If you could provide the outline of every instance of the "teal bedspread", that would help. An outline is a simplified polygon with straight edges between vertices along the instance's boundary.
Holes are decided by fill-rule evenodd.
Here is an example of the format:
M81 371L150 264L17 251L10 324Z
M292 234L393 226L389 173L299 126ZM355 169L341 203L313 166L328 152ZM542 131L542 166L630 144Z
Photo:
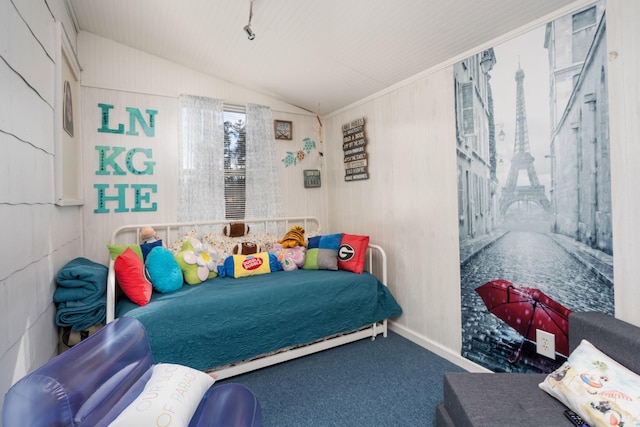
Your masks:
M312 342L330 335L353 330L384 319L399 316L403 311L389 290L370 273L356 274L348 271L312 270L279 271L278 272L242 278L219 277L194 286L188 285L173 293L165 294L154 293L150 303L142 308L124 298L117 303L116 317L129 316L139 319L147 330L155 362L176 363L203 370L245 360L283 348Z

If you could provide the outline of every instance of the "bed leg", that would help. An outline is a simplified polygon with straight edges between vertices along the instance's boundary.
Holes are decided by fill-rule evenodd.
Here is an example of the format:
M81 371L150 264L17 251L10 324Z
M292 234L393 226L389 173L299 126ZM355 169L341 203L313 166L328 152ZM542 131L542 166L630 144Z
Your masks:
M378 333L377 328L378 325L377 322L374 322L372 325L372 334L371 341L375 341Z

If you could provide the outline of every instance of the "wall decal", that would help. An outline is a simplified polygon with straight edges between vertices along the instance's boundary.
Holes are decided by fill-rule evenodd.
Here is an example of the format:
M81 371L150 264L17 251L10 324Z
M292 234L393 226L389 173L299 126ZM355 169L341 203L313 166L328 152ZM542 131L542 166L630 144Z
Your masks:
M495 372L551 372L565 360L569 351L566 339L566 322L570 311L599 311L614 314L613 252L611 218L611 174L609 152L606 29L603 1L598 1L508 42L489 48L453 65L456 102L456 146L458 177L458 211L461 275L462 356ZM518 303L505 313L506 301ZM516 307L525 307L521 313Z
M316 142L307 137L303 139L304 143L302 149L295 152L288 151L285 156L282 160L286 167L291 166L295 166L298 162L302 162L311 151L316 148Z
M125 109L129 114L129 128L125 135L138 136L139 134L136 127L136 122L140 125L144 133L148 137L155 137L155 117L158 112L156 110L146 109L146 113L150 116L148 122L145 121L139 108L127 107ZM114 105L99 103L98 106L101 110L101 126L97 131L104 133L125 134L125 126L121 122L115 129L109 127L110 116L110 112L114 107Z
M94 183L93 187L97 194L97 205L93 212L97 214L111 213L106 203L117 206L113 209L113 213L139 212L153 212L158 210L157 203L151 200L151 195L157 193L157 184L141 183L114 183L112 189L110 183ZM130 174L134 176L153 175L156 163L153 159L153 148L137 147L129 149L123 146L114 146L96 145L94 150L98 151L96 176L126 176ZM137 129L138 124L143 131L144 136L152 139L155 135L155 117L159 111L150 109L145 110L149 117L146 122L139 108L131 107L126 107L129 119L129 127L125 133L125 125L121 123L114 127L110 127L110 112L116 107L112 104L98 103L100 122L101 126L97 128L97 132L109 134L119 139L120 135L135 137L141 136ZM127 200L133 200L133 206L127 206ZM127 198L127 194L132 194L132 197Z

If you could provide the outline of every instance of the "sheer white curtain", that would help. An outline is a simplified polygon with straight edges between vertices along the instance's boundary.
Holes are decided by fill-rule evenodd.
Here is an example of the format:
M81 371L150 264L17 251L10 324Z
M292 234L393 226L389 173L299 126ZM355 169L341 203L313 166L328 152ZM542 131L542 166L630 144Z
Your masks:
M180 95L178 100L180 124L178 133L179 143L179 163L177 209L177 221L225 220L224 165L224 135L223 102L215 99L188 95Z
M246 128L246 206L245 218L282 217L284 212L277 164L272 114L269 107L249 103L246 108L247 123Z

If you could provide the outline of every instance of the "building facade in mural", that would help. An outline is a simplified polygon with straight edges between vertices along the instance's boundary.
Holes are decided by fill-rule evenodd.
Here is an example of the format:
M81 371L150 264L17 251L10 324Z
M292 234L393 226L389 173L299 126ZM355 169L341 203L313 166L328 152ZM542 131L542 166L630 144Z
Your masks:
M489 71L495 62L494 49L487 49L483 54L470 57L454 66L454 77L456 108L456 142L458 181L458 200L459 234L462 238L470 238L490 232L496 224L495 204L491 201L495 194L495 126L493 122L493 112Z
M517 39L481 52L454 65L458 180L458 205L461 270L462 356L497 372L550 372L567 359L566 318L571 311L594 310L614 314L608 112L606 33L604 1L598 1ZM500 297L511 303L517 297L532 307L519 315L516 323L501 311ZM536 348L537 329L553 334L554 357L539 355ZM534 316L527 318L525 313L539 313Z
M551 173L553 185L551 194L552 214L551 223L552 231L571 237L591 247L612 254L611 199L610 191L611 183L607 77L606 24L604 17L604 2L547 24L545 45L549 53L551 101L550 106L552 130L550 147Z

